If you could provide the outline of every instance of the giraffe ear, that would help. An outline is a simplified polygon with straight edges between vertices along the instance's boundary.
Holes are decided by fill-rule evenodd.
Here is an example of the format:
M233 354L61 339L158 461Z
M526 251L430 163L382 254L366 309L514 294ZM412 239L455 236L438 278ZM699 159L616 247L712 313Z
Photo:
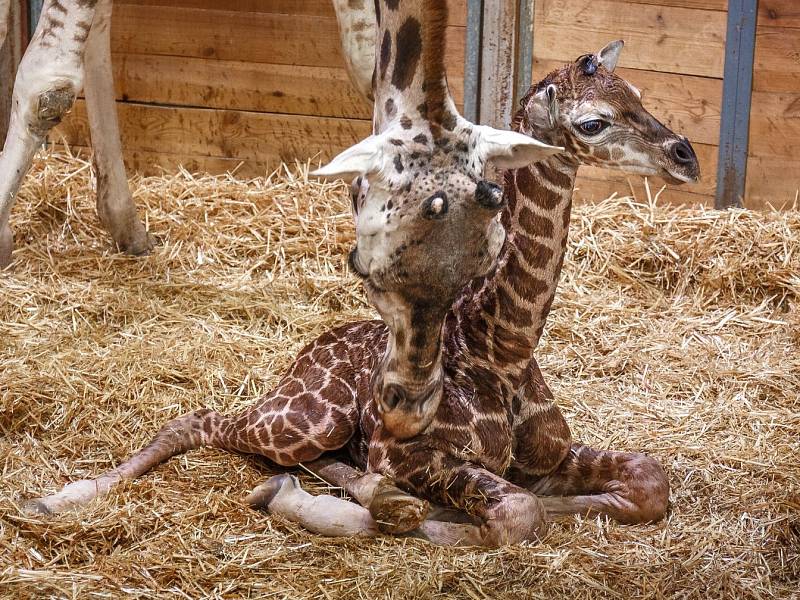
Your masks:
M360 175L365 175L379 170L383 163L383 137L378 135L371 135L357 144L345 150L332 159L329 163L309 173L311 176L332 179L352 179Z
M553 84L549 84L542 90L531 96L524 106L526 121L537 129L541 130L548 129L553 129L558 125L559 109L559 104L557 96L557 87Z
M624 45L624 40L617 40L611 42L604 47L597 53L598 63L604 66L609 72L613 72L615 70L619 57Z
M501 130L486 126L478 126L479 137L476 150L485 161L491 161L498 167L502 169L520 168L552 155L563 151L564 147L551 146L532 137L511 131Z

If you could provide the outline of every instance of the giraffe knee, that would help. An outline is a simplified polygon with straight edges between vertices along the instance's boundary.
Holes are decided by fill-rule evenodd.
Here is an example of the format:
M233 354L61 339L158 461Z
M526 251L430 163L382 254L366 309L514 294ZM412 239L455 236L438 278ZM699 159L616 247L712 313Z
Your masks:
M36 115L38 122L48 130L54 126L60 123L62 119L71 109L74 103L76 95L71 85L65 85L47 90L39 94L36 100Z
M629 522L638 523L659 521L665 516L668 508L670 487L667 475L660 463L652 457L641 454L635 454L622 467L623 478L628 488L628 499L635 504L637 510L631 511Z
M497 546L520 543L526 541L537 541L542 539L546 533L548 528L546 513L541 501L535 495L525 492L518 492L503 496L501 500L487 510L484 524L481 526L484 544L491 546Z

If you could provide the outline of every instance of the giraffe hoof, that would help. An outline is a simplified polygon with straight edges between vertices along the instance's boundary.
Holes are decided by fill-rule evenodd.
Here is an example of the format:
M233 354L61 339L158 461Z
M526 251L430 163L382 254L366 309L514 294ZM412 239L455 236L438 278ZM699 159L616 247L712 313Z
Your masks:
M246 497L245 502L253 508L261 508L266 509L282 489L286 486L299 487L299 481L292 475L287 473L271 477L265 482L259 485Z
M162 241L157 237L143 230L140 235L135 235L132 239L124 243L118 243L119 250L131 256L146 256L150 254L156 245L161 245Z
M43 500L44 499L33 499L23 503L21 507L21 512L26 515L31 516L44 516L54 514Z
M430 509L430 505L427 501L411 496L388 482L381 481L378 486L370 503L369 510L381 533L398 535L410 532L418 528L426 518Z

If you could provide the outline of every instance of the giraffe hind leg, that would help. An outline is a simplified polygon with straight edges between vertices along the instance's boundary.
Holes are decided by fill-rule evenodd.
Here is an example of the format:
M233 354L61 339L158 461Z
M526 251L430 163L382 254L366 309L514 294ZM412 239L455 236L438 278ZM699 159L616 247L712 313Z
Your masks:
M22 507L23 511L32 514L54 514L77 508L107 494L115 484L121 481L133 479L145 473L173 456L207 445L222 445L213 433L221 428L227 418L213 411L203 409L182 416L167 423L161 429L149 444L120 465L94 479L76 481L68 484L59 492L48 496L27 501Z
M318 459L324 452L341 449L354 434L358 414L355 387L350 383L354 367L351 363L330 358L341 354L337 345L340 340L336 331L324 334L305 348L276 387L258 402L238 415L225 416L207 409L192 412L167 423L148 445L120 465L95 479L70 484L57 494L31 501L24 508L29 512L55 513L86 504L95 498L106 494L118 481L134 479L171 457L205 445L233 452L260 455L284 467ZM339 335L347 336L349 329L338 330Z
M586 446L573 445L566 459L552 472L532 484L529 489L539 496L547 512L553 517L574 514L596 514L607 515L620 522L630 524L658 521L666 515L669 498L669 483L666 473L658 461L644 454L594 450Z

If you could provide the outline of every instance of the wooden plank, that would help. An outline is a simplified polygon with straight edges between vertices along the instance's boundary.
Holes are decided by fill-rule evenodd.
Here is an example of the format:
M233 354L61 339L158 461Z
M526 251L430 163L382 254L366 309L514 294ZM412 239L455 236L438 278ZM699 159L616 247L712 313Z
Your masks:
M772 93L754 92L752 96L752 104L753 108L750 118L749 135L750 139L749 154L764 157L795 157L796 163L795 171L800 173L800 136L800 90L793 93Z
M644 106L670 129L688 137L692 143L718 145L722 81L717 79L618 67L616 73L637 87L642 93ZM534 79L538 81L551 71L562 66L563 62L558 61L535 59L534 64ZM619 63L626 64L626 51L623 52Z
M185 155L166 152L152 152L123 148L123 158L129 174L137 173L143 175L162 175L166 173L173 173L182 167L192 173L201 173L221 174L233 172L239 177L251 177L270 173L272 169L267 166L251 161L246 162L233 158L223 158L198 155ZM70 152L86 157L91 156L92 148L85 146L69 145ZM58 149L60 141L55 139L54 145Z
M282 161L286 162L318 156L322 160L326 160L371 133L371 122L367 120L343 119L180 107L168 107L120 103L118 107L123 146L130 151L136 150L152 153L166 152L183 155L195 155L242 160L256 160L276 166ZM57 141L62 134L70 145L89 146L89 133L84 100L78 100L72 113L50 138Z
M137 102L278 113L369 119L372 115L372 105L360 96L352 85L344 68L291 66L233 61L212 61L203 59L147 55L114 54L113 61L118 99Z
M797 197L800 192L800 171L796 157L752 157L748 159L746 188L744 206L748 208L762 209L771 205L777 209L788 209L797 201L795 209L800 209L800 202Z
M758 26L771 26L795 28L800 28L800 3L796 0L759 0L758 13Z
M578 176L574 198L576 203L597 202L609 198L614 192L619 197L632 195L640 202L647 202L647 194L643 179L630 176L630 186L627 181L621 182L610 180L598 180L589 178L585 176ZM692 193L679 187L668 187L659 196L659 204L702 205L709 206L713 204L713 196ZM650 180L650 193L654 195L660 190L661 185L654 180Z
M645 4L659 6L671 7L690 8L708 10L727 11L727 0L623 0L630 4Z
M593 51L602 47L609 41L623 37L626 42L625 64L632 68L721 78L723 69L724 47L726 16L724 12L642 4L632 8L629 3L610 0L537 0L535 7L534 57L563 61L572 60L589 49Z
M373 106L361 97L352 85L344 68L296 66L149 55L114 54L113 61L118 99L137 102L292 114L371 119ZM463 80L457 77L449 81L457 106L461 105L463 93Z
M791 28L762 26L758 25L756 33L756 43L754 63L754 74L753 87L754 91L784 92L795 92L800 90L800 31Z
M203 10L156 6L139 6L122 4L116 7L112 33L112 47L119 53L166 55L223 60L322 67L343 67L344 63L335 19L315 16L241 12L221 10ZM464 27L447 27L447 60L450 65L462 65L464 56ZM452 74L460 74L460 68Z
M274 13L292 15L308 15L335 18L335 12L331 0L237 0L223 4L226 11ZM221 4L219 0L115 0L115 6L129 5L136 6L164 6L182 8L210 10L220 10ZM467 0L448 0L449 9L448 24L462 27L466 25L466 12Z

